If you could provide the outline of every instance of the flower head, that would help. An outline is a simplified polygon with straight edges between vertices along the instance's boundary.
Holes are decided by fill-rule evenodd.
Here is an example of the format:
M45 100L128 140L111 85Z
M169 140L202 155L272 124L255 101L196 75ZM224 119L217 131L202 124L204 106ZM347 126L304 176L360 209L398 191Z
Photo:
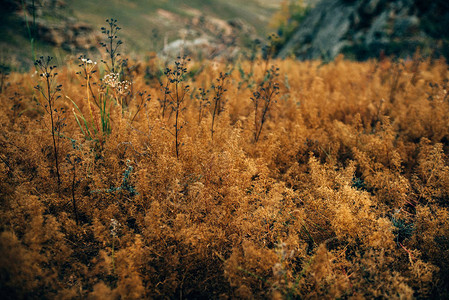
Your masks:
M112 218L111 217L110 223L111 221L110 226L110 230L111 234L113 237L117 236L117 230L120 225L120 224L116 219Z
M112 88L116 90L117 93L123 95L127 93L129 89L131 83L128 80L120 81L119 77L120 73L109 73L104 76L103 81L105 84Z

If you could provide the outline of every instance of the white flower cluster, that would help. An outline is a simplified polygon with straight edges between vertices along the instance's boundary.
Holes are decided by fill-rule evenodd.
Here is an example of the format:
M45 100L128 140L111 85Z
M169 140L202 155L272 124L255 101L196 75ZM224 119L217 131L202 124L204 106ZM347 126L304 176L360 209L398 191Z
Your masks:
M81 61L84 63L88 64L92 64L96 65L97 63L98 62L93 62L92 60L85 58L81 58Z
M109 73L104 76L103 81L105 84L113 88L115 88L120 81L119 80L119 73Z
M105 84L116 90L119 94L123 94L127 93L130 85L130 82L126 80L124 81L120 81L119 78L119 73L109 73L104 76L103 81Z
M111 235L115 237L116 235L117 237L117 230L120 225L121 225L116 219L112 218L109 220L111 221L110 224L110 231Z
M272 269L274 276L279 277L283 276L285 275L287 271L286 270L283 262L284 262L289 259L291 259L294 255L294 250L288 251L286 243L282 242L283 243L278 244L276 251L281 261L280 263L277 263L273 265Z

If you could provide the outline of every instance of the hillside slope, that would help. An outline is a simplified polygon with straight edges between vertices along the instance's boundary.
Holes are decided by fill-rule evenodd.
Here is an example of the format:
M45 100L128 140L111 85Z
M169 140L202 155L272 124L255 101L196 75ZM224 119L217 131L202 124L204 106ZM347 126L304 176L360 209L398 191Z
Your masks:
M121 27L120 36L124 43L122 51L131 55L143 56L148 52L159 52L168 44L181 38L189 40L204 39L215 49L217 44L231 44L243 48L257 38L264 37L267 33L267 24L282 0L269 1L247 0L243 6L238 0L225 1L221 0L210 1L198 0L191 1L177 0L156 1L132 0L119 1L111 0L98 2L85 0L72 1L16 0L0 0L2 8L1 14L4 21L0 26L0 52L22 65L29 65L36 56L49 54L58 58L61 62L67 54L77 55L93 49L98 45L100 30L107 18L116 18ZM29 42L33 38L33 45Z

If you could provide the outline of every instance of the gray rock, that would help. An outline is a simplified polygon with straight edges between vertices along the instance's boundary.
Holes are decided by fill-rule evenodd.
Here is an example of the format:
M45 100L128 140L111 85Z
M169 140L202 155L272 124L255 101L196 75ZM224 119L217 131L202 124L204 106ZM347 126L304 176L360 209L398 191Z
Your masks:
M307 15L289 40L279 50L278 57L283 58L293 55L301 59L331 59L340 53L343 53L357 59L366 59L370 57L378 57L381 51L388 55L403 56L411 56L419 46L426 53L449 56L449 33L445 24L449 24L449 6L442 0L438 0L425 6L421 0L321 0Z
M343 41L345 35L347 34L351 24L350 17L355 12L355 7L350 5L341 5L341 1L337 0L326 0L320 2L310 13L303 22L307 26L301 26L284 48L280 52L278 56L284 58L291 54L308 59L316 58L325 55L333 57L337 55L346 42Z
M100 40L100 37L89 24L81 22L60 22L56 23L47 21L42 19L37 19L36 22L37 34L39 39L54 46L62 47L66 50L74 51L90 49L97 46Z
M419 32L420 21L418 17L416 16L405 16L407 17L399 18L397 19L394 25L394 29L393 36L396 37L406 36L410 36L418 32Z
M389 11L385 9L380 15L375 18L366 34L365 44L369 46L369 45L381 42L383 43L387 43L388 41L387 34L389 18Z
M385 1L379 0L371 0L364 6L363 7L363 13L367 14L368 15L374 14L379 6L380 3Z

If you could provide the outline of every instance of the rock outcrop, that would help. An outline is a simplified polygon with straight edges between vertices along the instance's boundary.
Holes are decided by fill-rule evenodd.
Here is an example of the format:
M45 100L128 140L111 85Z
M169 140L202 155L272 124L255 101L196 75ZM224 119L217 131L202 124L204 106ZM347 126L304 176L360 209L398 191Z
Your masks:
M362 60L372 57L378 57L383 54L404 57L411 56L419 48L423 54L449 57L449 1L445 0L426 1L422 0L321 0L310 11L291 38L281 47L278 56L282 58L293 55L301 59L331 59L341 53L353 58Z
M38 0L32 1L28 0L24 1L20 0L0 0L0 3L8 13L15 16L22 23L24 28L29 27L34 38L54 46L61 47L66 50L74 52L88 50L98 47L100 37L91 25L78 21L74 18L67 15L66 2L62 0Z
M52 45L63 48L65 50L75 52L77 51L90 50L97 48L101 39L100 35L88 24L83 22L79 22L75 20L68 19L63 22L55 23L37 19L36 24L37 37L43 41Z
M175 58L181 53L196 58L204 58L211 59L220 58L230 60L237 58L242 48L243 44L242 40L251 41L258 39L255 28L251 26L241 19L224 20L201 14L199 14L190 19L185 19L185 27L190 29L185 31L184 38L182 38L166 44L160 54L163 58Z

